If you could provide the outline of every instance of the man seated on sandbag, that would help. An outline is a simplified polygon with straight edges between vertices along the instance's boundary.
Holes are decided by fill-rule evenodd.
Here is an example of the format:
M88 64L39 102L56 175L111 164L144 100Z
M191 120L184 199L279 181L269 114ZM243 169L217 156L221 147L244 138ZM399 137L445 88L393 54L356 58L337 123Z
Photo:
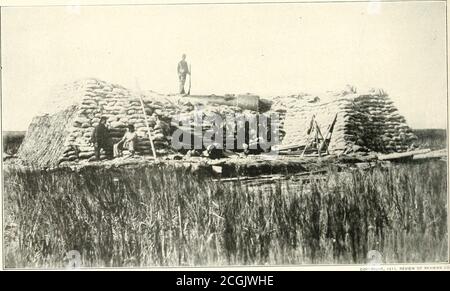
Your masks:
M95 160L100 160L100 153L101 149L103 149L107 158L108 159L112 159L112 148L111 144L112 144L110 136L108 127L106 125L107 121L107 117L101 117L99 124L94 128L90 141L94 146L95 158Z
M137 138L137 134L135 131L134 125L130 124L129 126L128 124L127 130L124 135L123 137L118 143L114 144L113 151L114 149L114 157L120 157L124 154L121 152L125 149L124 148L128 150L131 157L132 156L133 156L135 152L135 145Z

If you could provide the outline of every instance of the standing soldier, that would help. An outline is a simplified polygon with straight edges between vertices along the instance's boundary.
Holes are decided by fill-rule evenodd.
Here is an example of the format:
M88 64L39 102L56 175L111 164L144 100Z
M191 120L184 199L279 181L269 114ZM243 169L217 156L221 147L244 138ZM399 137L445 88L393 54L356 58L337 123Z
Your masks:
M190 72L186 60L186 56L184 53L182 56L182 60L178 63L177 70L178 75L180 84L179 87L179 93L182 94L186 94L185 91L184 87L186 79L186 75L191 73Z
M101 117L99 124L94 128L90 141L94 144L95 158L96 160L100 160L100 150L103 148L108 159L112 159L112 145L110 139L109 133L109 129L106 126L107 118L105 117Z

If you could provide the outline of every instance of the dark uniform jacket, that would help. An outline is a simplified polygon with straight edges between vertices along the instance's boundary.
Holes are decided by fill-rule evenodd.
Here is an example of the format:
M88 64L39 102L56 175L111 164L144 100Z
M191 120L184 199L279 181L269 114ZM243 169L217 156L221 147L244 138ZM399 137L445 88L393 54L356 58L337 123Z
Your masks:
M110 136L109 135L109 131L107 127L103 124L101 123L95 127L92 134L91 138L91 142L95 144L96 143L98 143L100 145L106 145L109 141Z

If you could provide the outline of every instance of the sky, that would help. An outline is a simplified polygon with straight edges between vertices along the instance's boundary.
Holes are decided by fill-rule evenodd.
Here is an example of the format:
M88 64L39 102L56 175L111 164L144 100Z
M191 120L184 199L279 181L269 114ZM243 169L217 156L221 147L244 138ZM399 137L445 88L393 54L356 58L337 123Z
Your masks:
M183 53L187 54L187 60L192 66L192 94L253 93L263 95L280 95L344 89L347 83L361 89L373 87L385 89L412 128L445 128L447 123L446 12L445 2L418 2L368 3L306 3L284 4L109 6L2 7L1 28L2 88L2 130L26 130L32 117L39 113L51 96L50 91L56 86L83 78L94 77L133 89L138 84L141 89L174 94L178 87L176 65Z

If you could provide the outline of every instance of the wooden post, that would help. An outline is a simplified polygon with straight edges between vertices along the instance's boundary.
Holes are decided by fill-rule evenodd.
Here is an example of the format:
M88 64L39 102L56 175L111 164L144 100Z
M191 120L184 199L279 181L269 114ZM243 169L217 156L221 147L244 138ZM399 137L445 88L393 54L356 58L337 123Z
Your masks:
M309 145L310 135L311 137L312 131L313 129L314 131L314 127L315 115L314 113L313 115L310 122L310 126L307 132L308 134L306 139L305 146L302 152L301 157L303 157L304 156Z
M329 154L328 148L329 144L331 141L331 139L334 128L337 119L337 115L339 114L336 113L331 123L328 125L326 133L323 140L320 145L319 149L320 153L324 147L325 149L327 154Z
M188 97L190 95L191 87L192 74L191 69L191 64L189 64L189 88L187 93Z
M153 139L150 129L145 110L145 107L142 96L137 80L136 79L136 84L138 91L140 101L142 110L144 116L144 120L147 128L149 138L151 145L153 156L153 157L156 161L157 158L156 153L154 146Z

